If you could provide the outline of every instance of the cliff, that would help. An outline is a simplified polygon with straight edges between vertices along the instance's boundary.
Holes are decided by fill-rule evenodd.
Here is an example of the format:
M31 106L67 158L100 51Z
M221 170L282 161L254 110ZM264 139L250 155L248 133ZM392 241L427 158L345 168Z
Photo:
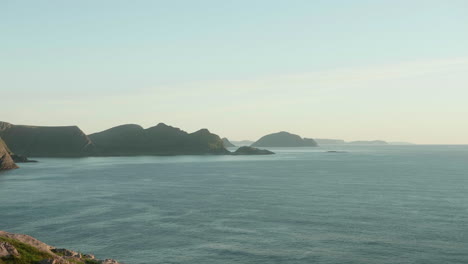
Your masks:
M10 264L93 264L118 264L120 263L112 259L108 259L102 260L96 259L94 255L82 253L66 249L58 248L48 245L32 237L26 235L9 233L4 231L0 231L0 263Z
M305 138L304 139L297 135L286 132L279 132L264 136L251 145L254 147L314 147L318 145L313 139Z
M18 168L18 167L13 160L10 154L11 151L9 150L7 146L1 138L0 139L0 171L2 170L6 170Z
M51 127L39 126L14 125L4 122L0 122L0 135L14 154L30 157L72 157L87 156L93 153L94 147L89 138L76 126Z
M190 134L177 128L161 123L153 127L144 130L141 126L131 124L118 126L101 132L89 135L89 137L94 144L96 148L95 154L99 156L123 156L146 155L189 155L212 154L230 154L223 146L223 142L219 136L211 133L206 129L202 129L196 132Z

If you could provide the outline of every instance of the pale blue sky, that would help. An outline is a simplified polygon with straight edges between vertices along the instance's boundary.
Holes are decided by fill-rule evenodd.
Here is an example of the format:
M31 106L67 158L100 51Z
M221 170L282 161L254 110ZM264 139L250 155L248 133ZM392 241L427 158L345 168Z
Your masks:
M424 143L468 143L468 0L363 1L140 1L0 0L0 95L2 99L1 120L17 124L55 125L77 124L88 134L124 123L137 123L147 127L162 121L191 132L203 127L234 140L255 139L267 133L285 130L307 137L339 138L347 140L378 139Z

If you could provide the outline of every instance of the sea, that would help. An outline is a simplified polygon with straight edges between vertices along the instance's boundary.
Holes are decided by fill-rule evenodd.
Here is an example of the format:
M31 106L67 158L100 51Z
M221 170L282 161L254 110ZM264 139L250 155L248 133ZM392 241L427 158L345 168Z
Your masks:
M0 230L30 235L53 246L94 254L99 258L112 258L127 264L173 263L194 264L268 263L391 264L414 263L429 264L468 263L468 146L458 145L357 146L331 145L315 148L272 148L276 155L258 156L211 156L48 158L37 158L38 163L22 163L20 169L0 173Z

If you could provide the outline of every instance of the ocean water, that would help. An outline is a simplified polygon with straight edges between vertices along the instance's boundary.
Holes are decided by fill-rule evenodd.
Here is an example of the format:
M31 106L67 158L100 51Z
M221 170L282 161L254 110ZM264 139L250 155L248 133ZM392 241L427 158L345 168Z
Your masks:
M128 264L159 263L334 263L370 263L374 264L415 263L427 264L468 263L468 146L331 146L317 148L273 149L278 154L270 156L212 156L136 157L57 159L41 158L39 163L21 164L21 169L0 173L0 230L29 234L49 244L93 254L100 258L114 258ZM326 153L328 149L348 151L345 153Z

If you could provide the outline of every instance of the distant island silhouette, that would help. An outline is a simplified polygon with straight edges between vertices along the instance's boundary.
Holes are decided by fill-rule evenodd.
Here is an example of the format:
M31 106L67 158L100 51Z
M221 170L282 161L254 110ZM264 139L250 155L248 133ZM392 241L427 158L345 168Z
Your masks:
M321 145L338 145L342 144L361 145L388 145L389 143L385 141L381 140L366 140L354 141L346 142L345 140L339 139L323 139L319 138L314 140Z
M262 137L250 146L257 147L314 147L318 146L317 142L313 139L309 138L303 138L298 135L289 133L289 132L282 131L277 133L269 134Z

